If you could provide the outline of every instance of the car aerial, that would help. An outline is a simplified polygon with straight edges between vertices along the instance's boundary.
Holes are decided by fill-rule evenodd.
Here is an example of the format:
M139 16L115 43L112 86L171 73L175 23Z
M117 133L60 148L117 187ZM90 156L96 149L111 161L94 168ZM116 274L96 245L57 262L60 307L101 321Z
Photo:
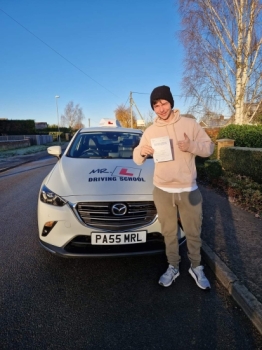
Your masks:
M40 245L50 252L65 257L120 256L159 253L164 251L164 243L152 194L153 188L153 175L154 167L153 158L149 159L141 166L137 166L133 161L132 156L133 150L139 142L143 132L138 129L123 128L116 119L101 119L100 127L84 128L77 131L62 155L61 146L53 146L48 148L48 153L58 158L57 163L46 177L41 185L38 201L38 224ZM181 243L185 239L183 231L179 226L178 236Z

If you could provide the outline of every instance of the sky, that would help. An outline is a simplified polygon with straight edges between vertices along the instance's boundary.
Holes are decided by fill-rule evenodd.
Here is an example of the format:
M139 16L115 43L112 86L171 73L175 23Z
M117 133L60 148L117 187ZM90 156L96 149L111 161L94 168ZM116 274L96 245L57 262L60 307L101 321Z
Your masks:
M149 101L150 93L156 86L165 85L170 86L175 102L175 106L182 114L187 112L186 102L181 96L182 92L181 87L183 68L183 47L177 36L181 27L176 0L26 0L0 0L0 43L1 47L0 64L0 118L17 119L32 119L36 122L46 122L51 125L57 123L67 104L71 101L81 107L85 116L83 123L87 126L98 126L101 118L115 118L115 109L122 104L129 108L130 91L139 111L144 119L148 118L151 109ZM138 119L140 119L135 107L133 107Z

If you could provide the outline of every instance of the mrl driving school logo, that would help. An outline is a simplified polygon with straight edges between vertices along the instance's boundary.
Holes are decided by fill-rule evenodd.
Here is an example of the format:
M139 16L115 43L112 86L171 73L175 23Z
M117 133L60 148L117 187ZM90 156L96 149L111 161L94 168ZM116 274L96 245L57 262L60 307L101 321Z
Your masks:
M145 182L144 178L140 177L141 171L141 169L128 167L116 167L113 172L110 171L106 168L97 169L93 169L89 174L99 174L103 176L97 176L87 178L89 182L96 182L127 181L132 181Z

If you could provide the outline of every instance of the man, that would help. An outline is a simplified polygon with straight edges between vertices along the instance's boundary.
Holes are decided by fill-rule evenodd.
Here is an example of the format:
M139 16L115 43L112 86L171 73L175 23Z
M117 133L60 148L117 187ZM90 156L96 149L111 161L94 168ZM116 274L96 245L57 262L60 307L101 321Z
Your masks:
M204 273L200 255L201 241L202 207L202 197L200 192L196 183L196 177L195 156L209 157L214 151L214 145L206 133L195 120L191 118L181 117L178 110L173 110L174 102L169 86L159 86L154 89L150 96L151 107L157 115L152 126L146 129L139 144L134 150L133 155L133 159L136 164L140 165L145 161L147 157L153 155L156 150L156 146L152 147L152 138L155 146L156 139L168 136L172 155L172 160L160 161L155 160L155 165L153 181L154 186L153 197L161 227L161 232L164 237L167 258L169 265L166 272L159 278L159 284L165 287L170 286L175 279L179 276L179 264L180 260L179 249L177 234L178 229L177 224L177 216L179 211L180 218L187 241L188 255L191 265L188 271L201 289L210 289L210 284Z

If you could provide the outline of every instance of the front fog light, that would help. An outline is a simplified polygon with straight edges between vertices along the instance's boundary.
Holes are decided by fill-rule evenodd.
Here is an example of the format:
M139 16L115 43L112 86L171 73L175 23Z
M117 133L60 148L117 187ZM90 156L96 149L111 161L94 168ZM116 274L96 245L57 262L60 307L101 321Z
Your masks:
M43 228L42 232L42 236L44 237L48 235L55 225L56 225L57 221L48 221L50 222L46 222Z
M63 206L68 202L61 197L56 194L52 191L48 189L45 185L43 185L40 192L40 200L45 203L48 204L56 206Z

